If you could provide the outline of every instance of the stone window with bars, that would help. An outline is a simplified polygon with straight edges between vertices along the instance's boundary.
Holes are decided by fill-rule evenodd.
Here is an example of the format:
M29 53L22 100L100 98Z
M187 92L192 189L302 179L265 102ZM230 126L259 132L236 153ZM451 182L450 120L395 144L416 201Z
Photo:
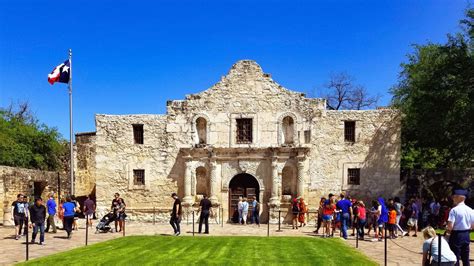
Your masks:
M134 181L134 185L145 185L145 170L141 169L134 169L133 172Z
M360 185L360 168L349 168L348 171L348 184L351 185Z
M240 119L236 119L237 127L237 137L236 142L239 144L243 144L252 143L253 139L252 132L252 119L250 118L238 118Z
M356 125L355 121L345 121L344 124L344 138L346 142L355 142L355 129Z
M143 137L144 133L143 126L142 124L134 124L133 127L134 143L137 144L142 144L144 143L144 139Z
M311 131L309 130L305 130L304 133L304 143L307 144L311 142Z

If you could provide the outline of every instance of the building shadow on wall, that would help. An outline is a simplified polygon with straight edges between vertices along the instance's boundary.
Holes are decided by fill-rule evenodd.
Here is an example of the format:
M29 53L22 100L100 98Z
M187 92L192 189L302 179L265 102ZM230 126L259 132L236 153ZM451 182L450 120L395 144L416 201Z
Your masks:
M168 174L167 178L175 183L177 187L177 191L169 191L169 195L170 197L171 193L176 192L181 199L184 197L184 181L185 167L184 154L181 150L177 155L174 161L174 163L169 173ZM193 171L194 169L190 170Z
M351 195L368 200L375 199L379 197L391 197L401 195L404 188L396 185L400 180L400 164L401 148L400 144L401 134L400 113L396 112L391 115L390 119L383 119L384 113L379 114L379 119L384 121L376 130L372 139L362 144L369 147L368 153L363 163L363 171L361 174L361 190L352 190Z

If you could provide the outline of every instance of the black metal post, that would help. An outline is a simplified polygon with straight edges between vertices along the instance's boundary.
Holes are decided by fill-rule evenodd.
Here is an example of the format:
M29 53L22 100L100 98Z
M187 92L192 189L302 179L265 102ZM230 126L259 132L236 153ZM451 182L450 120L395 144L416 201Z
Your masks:
M384 265L386 266L387 264L387 228L385 224L384 225L384 232L385 230L384 237L385 237L384 240Z
M124 217L123 222L123 228L122 229L123 235L125 238L125 234L126 222Z
M61 197L61 193L60 178L60 174L58 171L57 177L57 181L58 193L57 197L58 195L58 204L59 204Z
M356 224L356 248L358 248L359 234L359 230L358 232L359 226L358 221Z
M270 208L268 211L268 216L267 231L267 237L269 237L270 233Z
M194 209L192 212L192 233L193 237L195 234L195 230L194 215Z
M85 214L86 216L86 230L85 243L86 247L88 244L88 233L89 223L89 219L87 214Z
M222 213L221 222L221 227L224 227L224 219L223 215L224 211L223 213L223 207L221 207L221 215Z
M281 211L279 208L278 213L279 214L278 221L278 228L277 232L282 232L281 227Z
M29 237L28 226L29 226L27 221L26 227L25 225L25 230L24 230L26 233L26 261L30 260L29 259ZM26 217L25 215L26 219L28 219L27 215Z
M155 211L155 207L153 207L153 225L155 225L155 218L156 212Z
M441 246L442 235L440 234L438 234L438 265L441 265L441 253L442 255Z

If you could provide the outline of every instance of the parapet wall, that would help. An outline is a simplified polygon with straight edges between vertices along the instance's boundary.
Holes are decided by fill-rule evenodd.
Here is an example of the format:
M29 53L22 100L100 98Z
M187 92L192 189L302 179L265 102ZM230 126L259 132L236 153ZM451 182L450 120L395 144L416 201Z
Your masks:
M17 194L21 193L28 196L30 200L40 196L44 199L48 198L48 193L53 192L57 194L59 190L62 195L69 193L70 184L67 174L56 172L22 168L5 166L0 166L0 199L2 202L2 208L0 208L0 222L4 225L12 225L11 214L11 203L16 200Z

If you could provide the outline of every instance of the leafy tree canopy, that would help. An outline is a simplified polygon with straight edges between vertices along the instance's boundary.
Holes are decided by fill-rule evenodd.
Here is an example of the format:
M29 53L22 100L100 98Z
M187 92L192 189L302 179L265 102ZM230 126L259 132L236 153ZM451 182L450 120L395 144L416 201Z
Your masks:
M462 168L471 166L474 153L474 78L473 35L474 9L467 9L466 18L460 22L465 28L464 33L449 35L446 44L429 43L425 45L414 45L415 51L408 56L408 62L402 64L402 69L398 83L391 91L393 95L392 104L400 109L403 113L402 126L402 168L428 168L453 167Z
M6 108L0 108L0 165L39 169L44 170L59 170L61 165L60 160L66 151L65 143L58 132L56 128L51 128L39 122L30 111L27 102L16 107L12 105Z

